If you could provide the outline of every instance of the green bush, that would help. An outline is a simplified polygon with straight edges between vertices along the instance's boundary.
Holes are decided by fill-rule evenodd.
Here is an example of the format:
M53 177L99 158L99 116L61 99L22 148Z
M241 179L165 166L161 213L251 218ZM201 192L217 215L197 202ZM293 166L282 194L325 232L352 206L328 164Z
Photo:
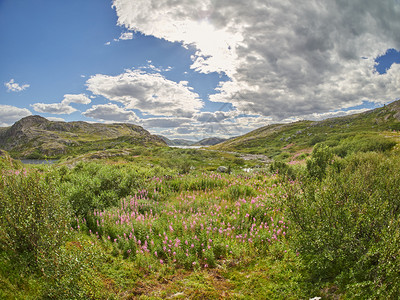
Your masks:
M379 135L358 135L356 136L347 138L341 141L337 146L333 147L332 151L337 155L341 157L345 157L353 153L362 152L369 152L373 151L376 152L383 152L391 150L397 143L394 141Z
M271 173L277 173L283 178L287 177L288 178L292 180L294 180L295 179L297 175L295 169L291 166L283 162L279 161L273 161L270 165L270 167L269 168Z
M98 163L80 163L65 175L65 169L60 169L60 177L62 172L61 186L64 194L71 204L74 214L83 216L87 216L88 212L97 209L102 210L106 208L114 206L118 204L120 199L134 194L139 189L144 187L148 178L157 175L162 175L163 169L158 168L148 169L144 169L130 165L121 166L111 165L102 165Z
M294 184L286 184L287 196L286 201L287 211L293 224L297 229L291 237L292 246L299 251L314 281L335 282L352 297L363 298L397 298L400 294L400 261L398 257L400 247L397 242L400 235L399 219L400 215L400 161L398 157L388 157L384 155L370 152L354 155L344 160L339 169L334 165L328 166L325 177L321 181L305 180L299 191Z
M17 260L21 260L30 265L35 265L39 256L47 255L62 244L65 239L66 231L70 221L70 211L66 202L61 198L56 185L53 179L42 175L36 172L27 173L13 170L3 171L2 179L0 181L0 250L4 251Z
M308 159L306 163L307 171L307 175L312 178L320 180L325 176L327 166L332 163L333 155L330 149L326 146L321 144L317 144L314 148L312 153L311 158Z
M327 138L326 135L318 134L320 135L314 135L310 140L308 144L310 145L308 146L313 146L317 144L318 143L324 142L326 139Z

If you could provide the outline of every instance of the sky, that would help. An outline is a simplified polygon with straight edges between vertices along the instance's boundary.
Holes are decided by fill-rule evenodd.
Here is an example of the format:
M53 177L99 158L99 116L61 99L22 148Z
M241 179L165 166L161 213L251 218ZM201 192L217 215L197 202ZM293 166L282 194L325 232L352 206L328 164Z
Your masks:
M298 0L294 1L276 0L84 0L0 0L0 127L9 126L27 115L40 115L54 121L125 122L140 125L151 132L171 138L200 139L213 136L228 137L240 135L269 124L306 120L317 120L356 113L384 105L400 98L400 0Z

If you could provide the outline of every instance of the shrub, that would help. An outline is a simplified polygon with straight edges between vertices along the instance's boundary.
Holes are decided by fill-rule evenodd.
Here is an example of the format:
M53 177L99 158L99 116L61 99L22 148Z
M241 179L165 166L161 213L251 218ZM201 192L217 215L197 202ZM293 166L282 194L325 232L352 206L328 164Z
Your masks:
M314 148L310 159L308 159L306 163L307 169L307 173L309 177L320 180L325 176L327 166L332 163L333 155L330 149L326 146L321 144L317 144Z
M310 140L308 144L310 145L308 146L313 146L317 144L318 143L324 142L326 140L326 136L324 135L314 135Z
M232 163L238 166L242 166L245 165L245 161L244 159L239 157L240 158L235 158Z
M70 221L70 211L66 202L62 200L53 179L42 175L36 172L29 173L9 170L8 172L4 172L0 181L0 234L1 240L0 249L6 252L15 259L19 260L23 260L30 265L34 265L39 256L47 255L64 241L67 226Z
M83 216L87 216L88 212L97 209L103 210L103 209L117 205L120 199L132 194L145 185L147 179L155 175L162 175L163 170L159 168L153 168L151 171L147 169L143 169L130 165L121 166L103 165L96 163L80 163L72 170L68 174L64 174L66 169L62 169L63 176L61 180L62 184L62 189L65 196L71 204L74 214Z
M333 147L333 152L337 155L341 157L345 157L353 153L360 152L370 152L372 151L377 152L381 152L390 151L396 144L396 142L387 138L377 135L372 136L368 135L358 135L353 137L347 138L343 140L335 147Z
M313 279L317 281L337 282L342 289L347 291L351 297L366 298L395 298L400 295L400 278L399 274L400 264L396 256L399 252L398 239L400 232L399 222L400 214L400 175L398 171L400 167L400 160L395 157L388 157L382 154L372 153L352 155L341 163L341 168L337 168L333 165L327 167L326 176L321 182L309 179L304 182L299 190L292 184L286 186L287 197L286 202L287 209L292 223L296 225L297 230L292 236L293 247L299 251Z
M279 161L274 161L271 163L269 168L271 173L277 173L283 177L287 177L292 180L294 180L296 177L296 172L293 167L283 162Z

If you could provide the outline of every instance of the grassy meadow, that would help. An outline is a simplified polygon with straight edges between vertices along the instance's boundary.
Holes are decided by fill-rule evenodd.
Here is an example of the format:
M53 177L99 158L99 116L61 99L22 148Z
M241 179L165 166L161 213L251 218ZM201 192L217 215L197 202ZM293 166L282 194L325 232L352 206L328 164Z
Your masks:
M60 161L56 165L25 166L4 153L0 160L0 299L7 299L254 299L307 299L315 297L326 299L397 299L400 295L400 168L399 149L395 135L389 138L371 136L369 140L355 136L334 144L318 142L307 153L299 152L293 157L286 157L267 165L245 160L233 153L189 149L155 148L136 148L101 156L91 153ZM221 165L228 167L226 173L216 172ZM246 173L242 168L252 168Z

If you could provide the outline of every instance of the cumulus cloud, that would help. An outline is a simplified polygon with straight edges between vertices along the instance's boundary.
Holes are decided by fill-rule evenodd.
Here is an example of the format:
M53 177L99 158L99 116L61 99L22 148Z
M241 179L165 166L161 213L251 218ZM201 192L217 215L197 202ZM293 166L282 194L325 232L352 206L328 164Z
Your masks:
M81 114L87 117L93 118L97 120L112 122L138 122L138 119L135 113L132 111L122 108L115 104L107 103L109 104L98 105L94 105L90 108Z
M14 107L16 106L4 105L0 105L0 127L10 126L17 121L22 118L28 116L33 114L28 110L29 109Z
M125 73L115 76L111 76L99 74L93 76L87 80L87 89L96 95L100 95L112 101L120 102L128 109L137 109L144 113L155 115L173 116L180 117L190 117L195 113L203 106L203 102L199 99L199 95L191 91L189 87L182 83L177 83L167 79L161 75L149 73L139 70L126 70Z
M214 112L204 112L198 113L195 117L197 121L207 123L220 122L233 116L232 113L233 112L228 112L216 111Z
M133 33L131 32L124 32L123 34L122 32L119 38L119 40L129 40L133 39Z
M64 103L52 103L48 104L44 103L35 103L31 105L33 109L37 112L41 113L60 114L70 114L78 110L69 105Z
M15 82L14 79L12 79L8 82L7 82L3 84L7 87L7 91L10 92L20 92L26 89L31 86L28 84L23 84L21 85Z
M118 24L132 30L137 31L173 42L179 41L185 46L193 46L197 49L191 67L200 72L225 72L231 80L221 83L216 94L210 95L210 100L231 103L240 111L253 113L279 120L316 113L320 114L361 104L365 100L384 104L399 97L400 65L393 65L387 73L381 75L375 71L375 58L390 48L400 49L400 3L392 0L374 1L356 0L352 1L336 0L298 0L294 6L292 1L270 0L233 1L229 0L201 0L197 1L185 0L170 1L166 0L113 0L118 18Z
M54 121L65 122L65 119L57 117L48 117L45 119L51 120L49 121Z
M176 128L184 124L186 124L192 122L192 119L188 118L149 118L151 119L146 119L142 120L143 126L146 128Z
M228 21L229 25L219 24L215 23L212 16L217 12L210 0L199 1L185 0L180 0L172 2L167 0L141 0L137 1L123 0L114 0L113 5L116 10L118 18L118 24L124 26L130 30L137 31L173 42L181 42L186 46L193 45L198 49L193 57L194 63L193 68L206 73L215 71L226 72L231 72L235 56L235 43L239 42L242 38L234 19Z
M67 104L73 103L82 104L87 104L91 103L91 100L84 94L65 94L62 103Z
M35 111L42 113L59 114L70 114L78 110L70 105L71 103L82 104L87 104L91 103L91 100L84 94L65 94L63 100L59 103L52 103L48 104L44 103L35 103L31 105Z

